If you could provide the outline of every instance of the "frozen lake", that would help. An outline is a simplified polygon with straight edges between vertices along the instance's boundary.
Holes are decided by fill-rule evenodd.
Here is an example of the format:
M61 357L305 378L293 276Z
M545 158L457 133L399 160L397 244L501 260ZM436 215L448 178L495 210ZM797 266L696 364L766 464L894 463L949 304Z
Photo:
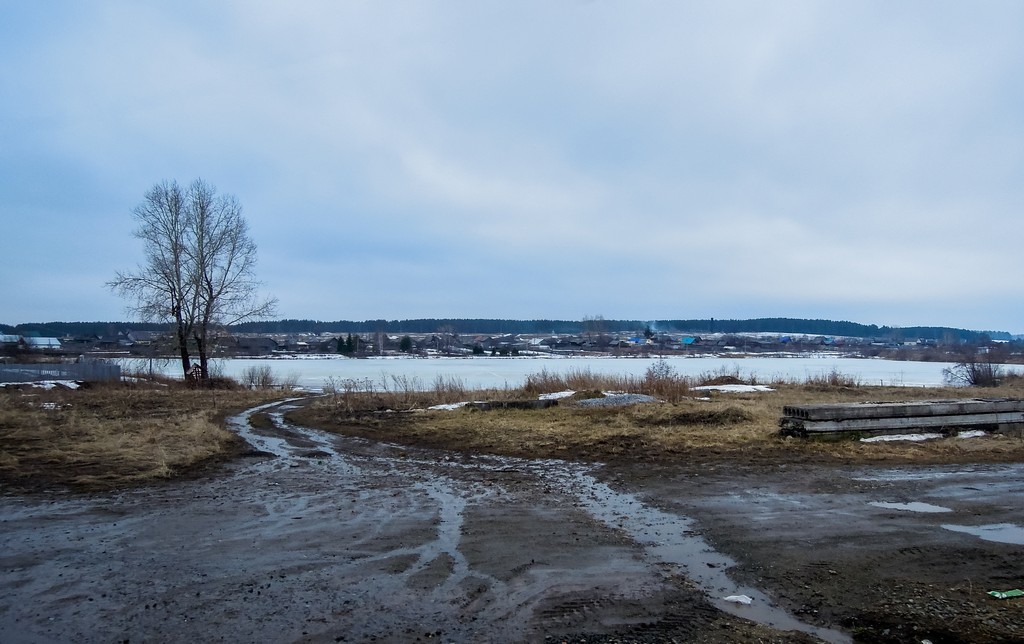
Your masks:
M387 357L357 359L332 356L307 356L282 358L235 358L214 360L214 373L238 379L251 366L270 365L276 380L288 379L307 389L321 389L327 380L370 380L376 383L398 377L415 381L417 388L430 389L437 377L458 379L467 388L497 388L521 386L528 375L546 371L556 374L564 374L574 370L587 370L599 374L642 376L657 358L578 357L486 357L442 358ZM755 377L760 384L778 380L799 381L837 371L866 385L938 386L943 384L942 371L952 363L895 361L880 359L853 358L819 354L814 356L784 357L669 357L664 358L679 374L688 376L739 372L741 378ZM174 376L180 376L180 367L174 362L154 362L153 369ZM149 369L149 361L124 361L135 368Z

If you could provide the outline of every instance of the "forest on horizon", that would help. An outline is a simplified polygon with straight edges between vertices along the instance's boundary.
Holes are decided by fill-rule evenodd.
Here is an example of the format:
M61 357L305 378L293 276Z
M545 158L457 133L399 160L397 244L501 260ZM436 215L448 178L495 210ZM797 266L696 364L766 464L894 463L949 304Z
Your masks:
M471 318L426 318L399 320L325 321L302 319L285 319L274 321L247 322L229 327L229 332L246 334L351 333L427 334L441 332L464 334L530 334L639 333L647 332L680 334L735 333L770 333L912 340L916 339L975 342L982 339L1011 340L1012 335L1004 331L981 331L939 326L900 327L817 319L784 318L656 320L617 320L595 317L578 320ZM103 336L131 330L162 331L169 327L164 323L124 322L47 322L12 325L0 324L0 333L52 337L97 335Z

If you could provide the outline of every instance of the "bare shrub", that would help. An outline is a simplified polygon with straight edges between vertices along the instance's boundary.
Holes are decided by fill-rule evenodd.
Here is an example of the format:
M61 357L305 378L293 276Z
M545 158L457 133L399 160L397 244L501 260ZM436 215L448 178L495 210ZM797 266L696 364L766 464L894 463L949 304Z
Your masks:
M1004 377L1003 366L993 361L991 354L980 355L975 351L971 351L964 355L962 360L953 366L943 369L944 380L950 385L959 386L994 387L999 385Z
M224 363L220 360L214 360L209 362L205 372L207 377L211 379L226 379L227 377L224 371Z
M270 366L265 364L249 366L241 373L241 384L250 389L272 389L275 385L275 380L274 375Z
M525 383L521 389L525 395L536 395L570 390L575 391L593 390L606 391L624 391L637 389L638 385L635 378L628 376L615 376L603 374L596 374L588 368L573 368L562 374L553 373L544 369L539 373L531 374L526 377Z
M295 391L299 387L300 374L292 372L279 379L278 385L283 391L290 392Z
M595 374L587 367L586 369L570 369L565 376L565 387L561 390L572 390L577 391L581 390L594 389L605 391L615 390L627 391L630 387L629 376L618 376L603 374Z
M333 376L331 376L325 379L322 389L323 393L332 396L336 395L339 391L341 389L340 380Z
M834 367L830 371L818 374L808 375L805 380L805 384L810 387L820 389L853 388L861 387L862 383L856 377L844 374Z
M392 374L381 376L373 405L378 408L397 409L411 409L423 398L422 393L423 387L421 381L414 376Z
M678 375L676 369L663 358L660 358L647 367L645 374L645 381L650 382L675 378Z
M373 384L371 380L367 379L342 379L335 383L336 389L334 395L331 396L331 402L336 411L344 411L350 413L363 407L360 399L372 395L373 389Z
M1016 371L1009 371L1003 374L1002 383L1006 385L1019 386L1024 382L1024 373Z
M527 375L522 389L526 394L537 395L545 393L551 393L568 390L568 386L564 378L560 375L550 372L546 368L542 368L541 372Z
M676 402L688 396L690 392L690 383L688 379L678 374L677 370L664 359L658 359L647 368L640 393L656 396L671 402Z
M463 381L459 378L452 376L444 376L439 374L435 378L433 384L433 394L437 402L434 404L450 404L460 402L467 400L469 395Z

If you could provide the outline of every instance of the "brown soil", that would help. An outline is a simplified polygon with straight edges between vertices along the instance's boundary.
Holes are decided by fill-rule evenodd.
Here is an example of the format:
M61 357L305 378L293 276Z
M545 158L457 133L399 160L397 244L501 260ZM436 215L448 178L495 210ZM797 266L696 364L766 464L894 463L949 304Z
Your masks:
M293 422L369 439L461 453L484 451L516 457L602 462L620 487L658 499L660 503L697 518L718 549L738 557L737 577L750 584L768 588L798 616L814 623L839 627L864 642L1003 642L1016 640L1024 630L1021 602L993 600L984 591L1024 586L1024 568L1017 545L988 542L944 530L938 524L954 521L945 516L923 528L914 512L890 511L873 524L848 531L823 529L802 513L772 515L777 525L752 524L749 505L723 500L755 490L778 489L780 494L815 495L815 503L828 507L854 503L859 512L869 501L886 501L899 486L898 500L917 500L935 493L930 483L911 480L894 484L849 483L850 476L901 467L946 473L983 467L982 463L1020 463L1024 458L1021 439L997 435L969 444L950 438L930 444L822 444L794 438L764 437L747 446L724 439L716 443L666 446L633 431L607 433L598 440L562 441L526 436L519 440L481 443L478 428L529 423L523 416L532 415L539 427L557 422L559 411L497 412L377 413L331 418L312 405L290 415ZM633 426L713 427L724 432L753 418L739 406L695 410L675 404L670 412L633 415ZM971 525L1009 521L1024 527L1019 504L1004 495L1024 490L1019 484L996 498L975 500L964 505ZM682 641L732 641L724 634L687 634ZM603 422L601 416L620 412L595 413L590 422ZM1008 503L1016 506L1014 517L1004 516ZM591 634L574 641L604 641ZM619 633L611 641L633 641Z
M6 641L238 641L817 642L809 632L776 629L759 616L769 600L808 627L838 630L858 642L1010 642L1024 634L1023 600L995 600L985 592L1024 586L1020 545L982 539L947 527L1024 526L1024 470L1019 439L987 438L971 447L951 442L938 445L817 445L776 437L757 410L763 399L721 398L709 406L678 405L652 409L585 412L569 410L332 415L311 406L270 408L246 419L250 458L236 459L212 476L123 491L82 496L0 495L0 629ZM732 609L721 601L732 588L708 588L695 581L703 572L720 570L739 586L761 590L768 599ZM704 539L705 547L688 554L664 549L662 541L690 534ZM948 512L932 514L882 506L876 503L930 503ZM337 435L309 431L303 426L326 427Z

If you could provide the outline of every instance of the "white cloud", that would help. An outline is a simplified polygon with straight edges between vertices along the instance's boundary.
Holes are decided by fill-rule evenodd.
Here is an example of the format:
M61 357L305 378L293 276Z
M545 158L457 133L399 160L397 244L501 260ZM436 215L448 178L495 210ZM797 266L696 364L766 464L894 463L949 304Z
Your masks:
M139 3L98 0L90 4L20 5L0 33L0 93L11 98L1 106L0 214L23 236L30 222L63 227L86 212L95 229L121 240L126 267L134 263L128 213L153 181L202 177L241 198L285 316L316 318L442 315L702 317L843 313L859 321L943 324L970 318L985 326L1021 330L1015 247L1024 192L1024 125L1020 118L1023 9L1018 4L749 2L626 5L617 3L351 3L317 2ZM67 300L0 291L12 322L51 317ZM69 251L44 269L52 282L77 273L88 255ZM315 284L350 275L343 302L325 302ZM100 283L79 317L114 317ZM504 285L497 303L487 289L496 282ZM965 301L981 313L965 317Z

